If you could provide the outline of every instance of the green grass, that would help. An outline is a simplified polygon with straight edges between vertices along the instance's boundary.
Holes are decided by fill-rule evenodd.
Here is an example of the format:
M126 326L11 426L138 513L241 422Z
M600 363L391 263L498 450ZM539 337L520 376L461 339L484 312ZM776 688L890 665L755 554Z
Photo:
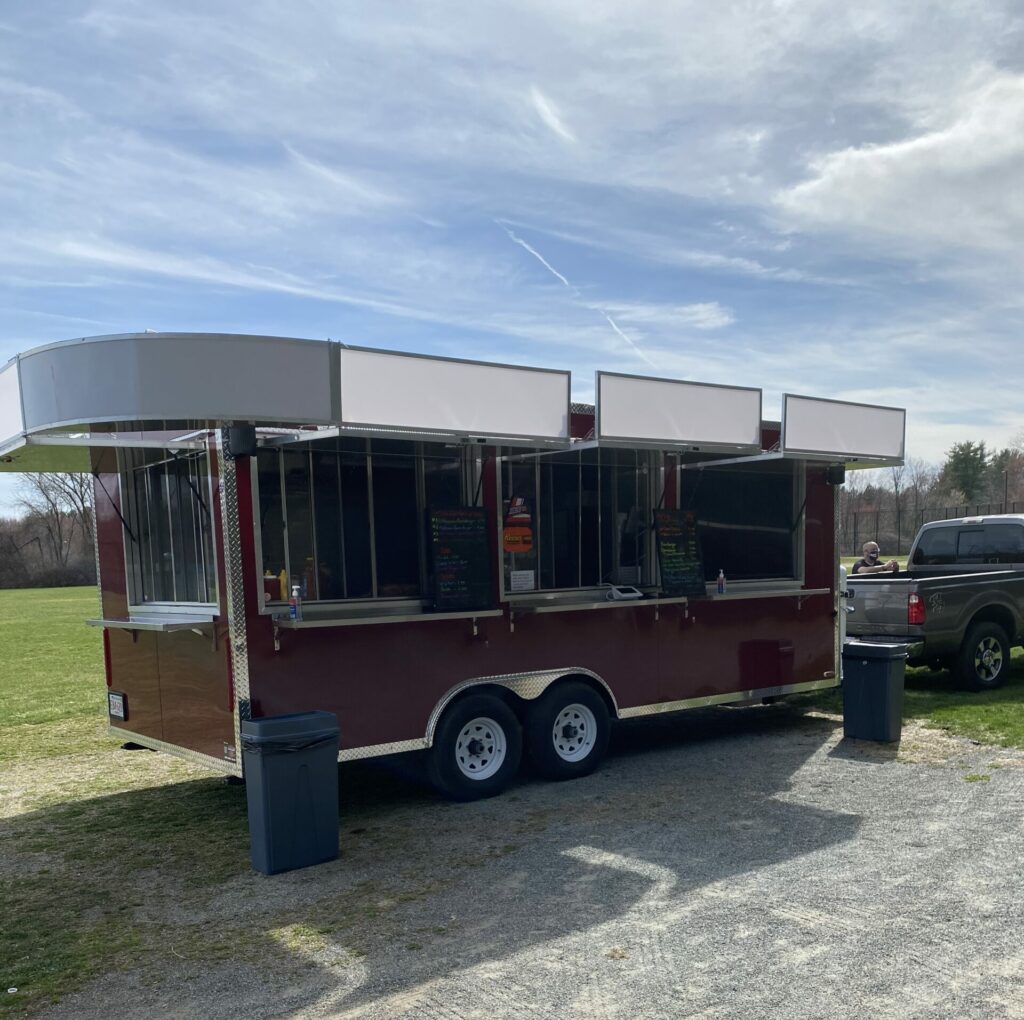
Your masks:
M50 757L59 746L80 751L97 751L115 746L106 736L105 694L101 630L84 626L85 619L100 615L95 587L27 590L0 590L0 706L0 764L32 757Z
M1017 648L1013 653L1005 686L995 691L971 692L958 689L949 671L934 671L924 667L910 669L906 671L903 716L904 720L917 720L931 727L988 744L1011 747L1024 747L1024 654ZM837 688L789 699L791 704L837 713L842 713L842 696Z
M203 899L218 882L249 870L244 788L228 786L208 772L166 756L118 750L120 742L107 736L101 630L85 627L84 620L99 615L95 588L0 591L0 764L0 1016L23 1017L105 972L165 956L172 941L186 941L190 953L217 956L217 943L232 943L231 933L180 932L170 941L162 924L137 924L133 915L149 899L147 872L156 869L180 891L181 903Z

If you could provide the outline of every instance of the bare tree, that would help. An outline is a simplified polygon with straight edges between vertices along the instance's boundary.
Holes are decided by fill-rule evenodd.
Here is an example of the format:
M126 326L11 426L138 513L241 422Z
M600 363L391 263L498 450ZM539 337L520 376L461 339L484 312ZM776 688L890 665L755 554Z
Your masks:
M20 486L18 503L29 518L37 521L45 535L50 554L55 563L65 567L73 553L81 553L91 547L94 533L91 480L88 475L72 474L38 473L26 475Z

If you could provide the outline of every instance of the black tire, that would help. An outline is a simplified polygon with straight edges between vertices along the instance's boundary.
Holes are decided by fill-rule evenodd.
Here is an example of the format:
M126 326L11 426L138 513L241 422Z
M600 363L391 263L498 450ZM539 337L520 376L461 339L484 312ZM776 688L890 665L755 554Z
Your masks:
M443 796L456 801L470 801L491 797L503 792L518 772L522 754L522 734L520 724L513 711L499 698L486 694L470 694L457 701L446 710L436 730L428 761L428 774L433 785Z
M592 773L604 758L610 736L610 720L604 700L594 689L579 681L565 681L550 688L539 698L529 704L525 728L527 752L534 769L543 777L554 780L574 779Z
M958 680L965 688L976 691L997 689L1004 683L1010 660L1010 644L1006 633L999 625L989 622L981 622L970 628L965 638L957 659L955 672Z

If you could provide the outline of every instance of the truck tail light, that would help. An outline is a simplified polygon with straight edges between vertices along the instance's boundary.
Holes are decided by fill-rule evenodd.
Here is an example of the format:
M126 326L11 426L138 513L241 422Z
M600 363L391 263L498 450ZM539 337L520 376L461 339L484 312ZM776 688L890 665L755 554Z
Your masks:
M911 593L908 597L908 602L907 623L910 625L920 625L925 623L925 604L923 598L919 595L915 593Z

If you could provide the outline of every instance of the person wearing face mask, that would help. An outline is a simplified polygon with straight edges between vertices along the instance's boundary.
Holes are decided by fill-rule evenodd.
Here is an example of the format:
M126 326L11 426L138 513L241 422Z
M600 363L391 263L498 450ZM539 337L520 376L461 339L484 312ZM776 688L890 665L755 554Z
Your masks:
M869 541L863 545L863 557L853 565L853 574L892 572L897 572L900 568L897 560L890 560L884 563L880 559L880 550L877 542Z

